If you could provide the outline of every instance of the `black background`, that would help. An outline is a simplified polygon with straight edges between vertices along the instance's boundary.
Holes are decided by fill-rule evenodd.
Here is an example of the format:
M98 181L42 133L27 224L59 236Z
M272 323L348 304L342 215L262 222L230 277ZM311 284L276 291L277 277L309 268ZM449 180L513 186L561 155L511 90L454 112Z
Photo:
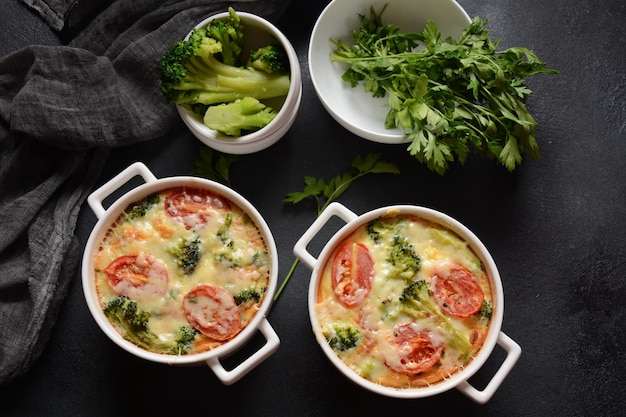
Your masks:
M458 0L470 16L488 17L492 38L502 38L501 46L527 46L561 74L532 76L527 82L534 91L527 105L539 123L537 136L542 158L526 161L512 174L491 162L473 159L442 176L426 171L402 147L366 142L343 129L326 113L315 94L308 73L307 50L312 25L327 2L294 0L278 25L293 43L301 60L304 89L302 105L293 127L280 142L265 151L241 157L231 169L232 187L256 206L272 228L280 256L280 280L293 263L292 246L315 218L315 206L304 203L295 206L282 202L286 193L301 190L305 174L327 179L346 170L354 156L376 151L399 166L403 174L371 176L359 180L339 201L358 214L390 204L416 204L440 210L463 222L483 240L499 267L505 292L506 306L502 330L522 346L522 357L488 404L478 406L455 389L427 399L403 400L380 397L350 383L326 359L311 333L306 300L310 271L301 264L267 317L281 339L279 351L233 386L223 386L207 367L179 368L149 363L131 356L110 342L93 321L83 298L78 270L46 350L28 373L0 391L0 415L9 416L210 415L224 409L227 415L266 416L412 415L445 416L624 416L626 408L625 378L626 372L626 279L624 275L626 248L626 174L622 166L626 151L626 37L623 32L626 10L623 0ZM133 162L144 161L157 177L190 174L200 144L181 123L161 139L113 151L98 186ZM32 43L61 43L37 17L19 3L2 0L1 53ZM76 230L83 247L97 219L85 205ZM502 356L498 349L472 382L480 387L498 366ZM313 243L312 252L324 243Z

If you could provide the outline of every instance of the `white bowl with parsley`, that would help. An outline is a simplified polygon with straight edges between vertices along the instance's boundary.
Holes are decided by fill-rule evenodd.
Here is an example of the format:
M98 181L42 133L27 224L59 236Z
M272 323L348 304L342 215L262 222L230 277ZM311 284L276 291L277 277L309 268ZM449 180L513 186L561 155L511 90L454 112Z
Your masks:
M330 56L337 48L330 40L339 40L349 44L355 43L351 31L358 31L360 27L359 14L369 18L371 7L379 14L383 9L382 22L397 25L402 33L423 31L430 19L436 23L443 36L458 37L470 22L470 18L460 5L452 0L333 0L322 12L313 29L309 47L309 68L312 82L320 101L333 118L349 131L363 138L380 143L400 143L404 141L404 132L398 128L385 128L385 122L389 108L389 97L375 98L360 85L354 88L341 78L348 67L345 63L332 62Z
M416 0L409 2L377 0L333 0L321 14L311 37L309 61L311 78L321 102L336 120L353 133L369 140L386 143L405 143L410 154L432 171L443 175L453 163L463 164L471 154L496 162L511 171L521 164L523 157L538 158L537 122L525 104L532 91L525 83L525 77L538 74L558 74L558 70L549 68L531 49L521 46L501 48L499 40L490 38L487 17L476 16L471 19L454 0Z

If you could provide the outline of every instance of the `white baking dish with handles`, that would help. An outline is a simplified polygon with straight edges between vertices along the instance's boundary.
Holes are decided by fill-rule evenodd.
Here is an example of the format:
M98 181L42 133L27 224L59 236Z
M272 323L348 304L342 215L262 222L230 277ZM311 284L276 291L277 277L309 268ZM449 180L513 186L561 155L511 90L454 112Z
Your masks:
M402 205L379 208L361 215L356 214L341 204L333 201L322 213L295 244L293 252L312 272L308 295L309 314L313 331L320 346L333 365L353 382L375 393L390 397L403 398L418 398L431 396L455 388L477 403L485 403L490 400L514 366L521 355L521 347L501 330L504 310L504 300L502 284L498 270L493 259L484 245L467 227L445 214L434 210L418 206ZM494 304L494 308L489 331L482 347L475 357L468 365L445 380L429 386L400 389L379 385L360 376L341 361L329 345L321 331L315 311L319 284L324 266L328 261L336 246L359 227L392 211L401 214L411 214L444 226L455 232L466 241L483 262L487 273L491 280ZM475 387L468 381L484 364L492 354L497 343L506 353L506 357L488 383L482 390ZM309 252L308 246L334 216L347 223L337 231L324 246L317 258Z
M270 324L266 317L271 305L276 288L278 272L278 258L276 246L271 232L266 222L254 206L239 194L224 185L206 179L188 176L170 177L158 179L143 163L137 162L128 167L92 193L86 200L98 219L90 235L85 248L82 263L82 281L85 298L89 309L99 327L113 342L131 354L149 361L171 365L189 366L207 364L224 384L229 385L237 381L273 354L280 346L280 339ZM226 198L241 208L255 222L265 239L271 260L269 284L263 301L259 310L245 328L231 340L220 346L209 351L186 355L172 355L149 352L124 339L105 317L99 302L95 283L94 264L94 255L99 239L128 205L156 192L170 188L183 186L209 190ZM220 361L243 347L256 332L260 332L266 341L260 347L232 369L226 369ZM136 177L143 179L144 183L130 190L117 199L106 210L103 204L106 199L114 194Z

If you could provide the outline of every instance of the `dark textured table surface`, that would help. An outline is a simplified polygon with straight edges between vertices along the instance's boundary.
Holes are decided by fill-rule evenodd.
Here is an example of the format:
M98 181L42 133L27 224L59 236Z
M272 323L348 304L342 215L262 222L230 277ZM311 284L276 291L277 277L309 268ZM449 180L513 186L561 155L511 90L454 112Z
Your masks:
M402 400L380 397L350 383L327 361L311 332L306 300L310 271L301 264L267 317L283 342L275 354L233 386L223 386L207 367L177 368L149 363L128 355L102 335L86 308L78 271L45 352L26 375L0 391L0 415L23 416L208 415L224 409L228 415L259 416L421 415L434 416L626 416L626 307L626 172L622 166L626 156L626 36L622 30L626 17L626 4L621 0L458 0L470 16L488 16L492 37L503 39L501 46L528 46L561 75L539 75L528 79L533 92L528 104L539 125L540 160L527 160L512 174L489 162L474 159L442 176L430 173L407 154L403 146L385 146L365 141L344 130L326 113L315 94L308 73L307 44L315 19L327 1L294 1L278 24L295 45L303 68L304 95L301 109L293 127L281 141L265 151L242 157L231 169L232 187L256 205L273 230L280 255L281 280L293 261L292 246L315 218L313 206L282 203L286 193L302 189L304 175L328 178L344 171L356 155L379 151L385 159L399 164L401 176L370 176L356 183L339 201L358 214L386 205L404 203L439 209L463 222L485 242L500 269L507 303L502 330L522 346L522 357L488 404L478 406L455 389L428 399ZM189 174L200 143L181 124L165 136L151 142L113 151L99 185L133 162L144 161L157 177ZM60 43L59 39L29 11L17 2L2 0L0 52L5 53L29 43ZM85 205L76 230L83 245L97 219ZM478 385L498 364L497 352L474 380Z

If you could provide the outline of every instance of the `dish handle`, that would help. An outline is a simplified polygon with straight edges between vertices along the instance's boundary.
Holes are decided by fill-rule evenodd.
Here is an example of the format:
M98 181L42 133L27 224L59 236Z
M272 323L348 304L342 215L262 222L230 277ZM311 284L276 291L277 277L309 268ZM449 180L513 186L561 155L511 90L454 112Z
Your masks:
M317 259L312 255L311 255L307 248L309 244L333 216L336 216L348 223L354 220L358 217L355 213L351 211L341 204L336 202L333 202L326 208L296 243L293 250L294 255L302 261L309 269L313 270Z
M217 356L211 358L207 360L207 364L224 384L230 385L236 382L274 353L278 348L280 344L280 339L265 317L260 323L258 328L266 340L265 344L258 350L230 371L225 369Z
M114 192L135 177L140 175L146 183L157 181L157 179L152 172L148 169L146 165L140 162L136 162L129 166L88 196L87 201L98 219L102 217L106 211L103 205L103 201Z
M500 332L496 343L503 348L507 353L507 355L500 367L496 372L491 380L482 391L475 388L467 381L461 382L456 388L468 397L478 403L483 404L489 401L513 367L521 355L521 347L514 341L504 333Z

